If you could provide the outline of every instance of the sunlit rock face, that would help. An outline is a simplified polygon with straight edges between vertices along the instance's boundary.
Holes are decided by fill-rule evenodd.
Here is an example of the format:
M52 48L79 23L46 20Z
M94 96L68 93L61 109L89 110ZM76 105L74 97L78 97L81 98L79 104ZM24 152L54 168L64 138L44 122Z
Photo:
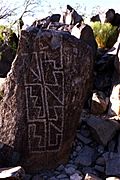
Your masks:
M1 111L0 121L1 127L0 132L1 142L6 145L7 148L2 150L6 155L5 157L9 164L14 164L20 163L29 172L36 172L42 169L52 168L62 163L67 162L77 126L79 121L82 108L88 91L90 92L92 85L91 78L93 70L93 57L91 49L88 45L65 32L60 32L48 30L37 32L30 32L22 31L22 32L17 55L14 61L10 72L7 78L5 88L4 95L0 105L0 113ZM10 158L17 153L17 160L14 158Z

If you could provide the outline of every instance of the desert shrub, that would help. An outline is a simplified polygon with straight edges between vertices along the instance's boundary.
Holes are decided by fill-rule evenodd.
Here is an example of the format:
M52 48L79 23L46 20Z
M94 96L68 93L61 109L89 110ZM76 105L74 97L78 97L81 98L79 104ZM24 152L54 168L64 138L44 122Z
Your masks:
M11 30L8 37L8 43L12 48L12 49L16 51L16 50L18 46L18 39L15 33Z
M0 25L0 43L1 45L4 41L3 31L5 31L6 27L4 25Z
M91 26L93 30L95 38L97 42L99 48L111 48L113 46L117 39L118 34L117 27L113 26L109 23L105 23L95 22L90 24L92 25Z
M0 25L0 45L1 45L6 42L7 42L8 45L11 46L12 49L15 50L17 49L18 43L18 39L16 35L11 28L6 27L8 26Z

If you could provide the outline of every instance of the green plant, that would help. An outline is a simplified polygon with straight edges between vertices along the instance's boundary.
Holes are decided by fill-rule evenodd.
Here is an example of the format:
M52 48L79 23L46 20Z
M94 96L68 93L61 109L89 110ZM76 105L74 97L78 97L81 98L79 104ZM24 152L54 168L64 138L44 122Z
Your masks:
M7 43L12 49L16 51L18 43L19 42L15 42L17 41L17 37L13 30L11 29L13 28L8 28L7 26L1 25L0 26L0 45L4 44L2 43Z
M8 38L8 44L10 45L12 49L16 51L18 43L17 45L16 43L16 38L17 38L16 34L12 31L10 31Z
M4 41L4 39L3 32L5 31L6 27L4 25L0 25L0 43L1 45Z
M103 24L99 22L93 22L95 23L91 23L91 26L93 30L95 38L97 42L99 48L111 48L113 46L117 39L117 27L113 26L109 23L103 23Z

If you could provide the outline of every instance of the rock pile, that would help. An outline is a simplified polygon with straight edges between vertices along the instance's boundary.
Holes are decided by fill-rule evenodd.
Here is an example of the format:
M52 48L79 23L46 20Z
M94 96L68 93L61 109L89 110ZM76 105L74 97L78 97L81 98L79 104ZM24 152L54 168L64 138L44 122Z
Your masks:
M120 125L119 121L116 121L116 119L112 118L111 119L104 116L98 117L89 114L87 111L83 110L81 118L82 123L80 123L76 132L76 137L73 143L73 145L71 153L68 161L67 164L61 164L55 169L50 170L42 171L36 174L26 174L24 178L24 180L75 180L89 180L87 179L96 180L110 179L112 180L113 178L117 180L120 179L120 133L119 135L120 129Z
M68 163L64 165L62 164L55 169L51 171L42 172L36 175L33 175L32 180L40 179L53 180L86 180L90 179L93 180L97 180L110 179L110 177L115 179L120 179L120 133L119 135L120 129L120 125L119 121L116 121L116 119L110 119L106 117L102 116L103 117L98 117L91 115L84 110L81 117L82 119L82 123L78 128L76 132L76 136Z

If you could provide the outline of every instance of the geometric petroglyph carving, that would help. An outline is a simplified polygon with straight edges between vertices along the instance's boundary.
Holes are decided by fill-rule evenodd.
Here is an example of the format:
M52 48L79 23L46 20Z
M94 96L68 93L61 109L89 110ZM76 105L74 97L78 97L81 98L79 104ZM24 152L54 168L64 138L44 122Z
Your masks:
M61 146L63 136L64 116L64 74L63 67L62 50L61 46L59 53L58 50L55 52L53 57L52 52L43 49L39 52L33 52L29 64L28 62L28 54L22 54L24 60L24 64L26 67L24 78L25 91L26 99L26 114L28 126L28 144L30 152L38 153L47 151L49 152L58 151Z

